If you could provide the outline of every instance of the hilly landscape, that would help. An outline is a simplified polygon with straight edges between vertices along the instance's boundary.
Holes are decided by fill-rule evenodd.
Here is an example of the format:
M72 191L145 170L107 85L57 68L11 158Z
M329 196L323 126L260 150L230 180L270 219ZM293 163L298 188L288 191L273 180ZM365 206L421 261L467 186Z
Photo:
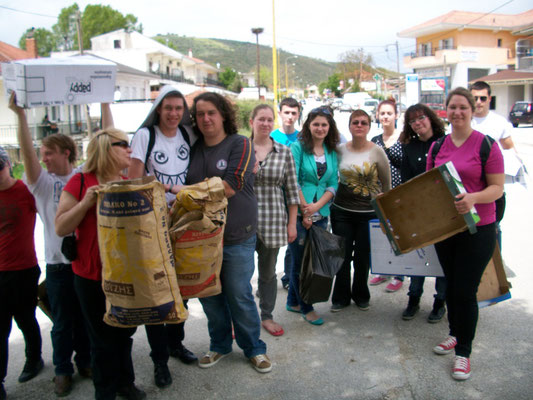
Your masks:
M228 67L242 73L256 72L256 44L252 43L221 39L187 37L174 34L166 35L157 35L154 39L158 40L170 47L184 54L188 54L189 48L192 52L194 57L199 58L214 66L219 62L221 71ZM292 71L289 75L291 82L298 75L297 86L303 87L307 84L317 84L327 80L328 76L335 72L336 64L322 60L299 55L298 58L291 58L288 64L295 64ZM279 49L278 55L279 75L282 81L279 85L284 86L285 72L285 60L294 54ZM260 45L260 64L270 69L272 68L272 48Z

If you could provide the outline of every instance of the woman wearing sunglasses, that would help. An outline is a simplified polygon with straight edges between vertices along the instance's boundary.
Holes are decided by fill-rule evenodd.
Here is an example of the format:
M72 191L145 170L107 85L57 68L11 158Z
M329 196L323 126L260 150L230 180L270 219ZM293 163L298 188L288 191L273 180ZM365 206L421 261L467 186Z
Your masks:
M332 115L328 108L322 107L311 110L299 135L299 140L291 145L291 150L294 158L299 187L300 207L297 219L297 238L289 246L293 259L286 309L289 311L303 314L303 319L313 325L322 325L324 321L315 312L312 305L306 303L301 299L299 291L299 280L304 247L309 228L314 224L323 228L327 227L331 201L335 195L338 185L338 172L336 147L339 141L339 133Z
M133 341L131 337L135 332L136 328L116 328L103 323L103 319L106 309L105 297L102 287L102 267L98 248L96 203L98 187L109 182L125 179L120 172L130 166L131 160L127 134L111 127L98 132L89 143L83 173L74 175L67 183L61 195L55 220L56 232L58 236L66 236L76 231L77 257L72 263L72 269L74 273L74 287L78 297L91 343L93 380L96 398L102 399L113 398L117 395L129 398L144 398L146 394L134 385L135 378L131 355Z
M398 140L400 133L396 128L396 123L398 116L395 100L391 98L383 101L378 105L377 112L377 116L383 128L383 133L370 139L384 150L389 160L391 173L392 188L398 186L401 182L400 170L402 158L402 146ZM397 292L403 285L404 276L395 276L386 287L386 292ZM388 280L388 276L376 276L370 280L370 285L378 285Z
M475 106L474 98L467 89L460 87L451 91L446 99L447 116L452 128L451 134L445 137L436 155L433 154L434 143L428 152L427 169L440 166L448 161L452 161L467 192L456 196L455 206L459 214L467 214L474 205L481 220L476 224L477 232L471 235L467 230L435 244L436 251L447 281L446 299L450 332L448 337L433 349L436 354L448 354L455 351L455 360L452 369L452 378L459 380L469 379L471 373L470 356L478 318L478 305L476 295L482 275L493 254L496 241L496 224L495 201L503 194L504 168L502 153L498 145L489 141L490 145L490 152L486 161L482 163L480 155L481 146L488 140L483 134L472 129L471 122Z
M426 171L426 161L429 150L434 141L446 135L443 121L427 106L423 104L416 104L407 109L404 117L405 123L401 134L399 140L403 145L403 157L401 167L401 179L403 183ZM405 320L410 320L414 318L419 309L420 299L422 295L425 276L412 276L408 292L409 300L407 308L403 311L402 318ZM437 277L435 285L436 294L432 310L428 317L428 322L433 323L439 322L443 317L445 313L445 301L446 281L444 277Z
M353 140L339 146L339 169L340 181L337 194L331 208L332 228L334 233L345 238L345 260L336 277L332 298L331 312L337 312L350 305L352 299L361 310L369 310L370 293L367 282L369 270L370 252L370 242L368 221L377 217L369 201L381 193L390 190L391 184L391 177L389 163L385 152L378 146L367 139L370 128L371 120L368 114L362 110L356 110L351 115L349 121L349 129ZM354 268L353 282L350 278L352 261Z

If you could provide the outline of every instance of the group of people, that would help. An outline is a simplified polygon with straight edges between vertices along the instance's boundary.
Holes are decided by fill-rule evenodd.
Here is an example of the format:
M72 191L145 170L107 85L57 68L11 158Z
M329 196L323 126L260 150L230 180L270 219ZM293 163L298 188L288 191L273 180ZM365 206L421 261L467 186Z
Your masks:
M196 183L215 175L222 178L228 203L220 279L223 291L218 295L199 299L205 313L210 340L209 350L197 361L200 368L211 368L232 351L233 338L257 371L265 374L273 368L264 342L260 339L261 327L274 336L284 335L284 329L273 317L277 293L276 263L280 247L287 246L283 284L288 290L285 310L299 314L310 325L323 325L324 319L300 297L299 276L306 237L312 224L326 229L330 219L333 232L345 239L345 259L333 286L331 312L339 312L353 302L361 311L370 309L369 273L370 257L369 220L376 217L369 201L397 185L433 167L453 160L468 193L457 196L456 210L463 215L475 205L481 218L477 234L461 233L435 245L445 276L436 280L436 297L430 320L438 321L444 316L446 303L450 328L449 337L433 349L438 354L456 353L452 377L466 380L470 374L469 358L477 321L476 291L483 271L491 256L496 240L495 202L503 193L503 161L500 147L490 142L487 158L478 156L485 136L472 128L472 116L490 100L490 89L472 87L472 94L462 87L451 91L446 102L452 134L445 136L443 124L430 108L419 103L406 110L403 132L395 132L396 104L386 99L377 107L384 134L371 141L367 139L372 118L363 110L355 110L349 117L350 141L340 144L340 136L331 109L322 106L310 111L299 133L294 126L300 114L300 105L295 99L284 99L280 104L281 128L274 131L275 111L265 103L256 107L250 116L251 138L239 135L233 103L220 94L205 92L196 97L190 110L183 95L174 86L163 87L150 112L130 144L126 133L114 128L109 105L102 105L102 128L90 141L84 166L75 168L76 146L70 137L56 133L43 139L41 150L43 169L34 150L24 110L17 106L13 96L9 102L19 121L18 137L25 169L25 184L11 177L9 156L0 150L0 205L3 215L0 226L0 400L7 398L3 383L7 370L8 339L13 317L24 334L26 346L26 363L18 381L23 382L34 378L43 368L40 330L35 315L39 270L33 246L33 229L37 211L43 220L45 231L46 281L53 319L52 338L56 394L61 397L72 391L73 357L80 376L93 378L96 399L114 399L118 394L129 399L144 399L145 393L134 384L135 377L131 354L135 328L110 327L103 322L105 307L96 225L96 197L99 186L112 181L152 174L166 187L169 206L182 186ZM146 326L156 385L165 388L173 382L167 363L170 355L190 364L198 358L184 346L184 324ZM424 278L410 278L409 302L402 318L411 320L418 311ZM76 235L77 257L71 262L60 252L64 236ZM258 310L252 292L251 279L255 269L254 252L258 252ZM508 134L497 142L505 148L513 147ZM401 286L404 277L398 276L391 283Z

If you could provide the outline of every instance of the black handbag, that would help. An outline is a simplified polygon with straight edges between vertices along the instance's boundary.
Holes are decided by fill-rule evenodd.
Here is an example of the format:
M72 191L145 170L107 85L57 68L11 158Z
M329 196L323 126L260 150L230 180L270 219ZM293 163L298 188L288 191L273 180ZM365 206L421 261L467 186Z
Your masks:
M61 247L61 251L68 261L74 261L77 257L77 250L76 237L74 232L73 234L65 237L63 239ZM80 190L79 197L81 202L82 189L84 182L84 177L83 173L80 173Z

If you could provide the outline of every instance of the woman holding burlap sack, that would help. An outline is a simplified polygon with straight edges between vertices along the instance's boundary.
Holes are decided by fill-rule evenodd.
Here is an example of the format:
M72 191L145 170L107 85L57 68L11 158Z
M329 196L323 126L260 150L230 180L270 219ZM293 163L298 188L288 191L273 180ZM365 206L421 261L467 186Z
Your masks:
M136 328L120 328L109 326L102 321L106 310L106 301L102 286L102 266L98 247L96 203L98 186L103 184L124 179L120 172L129 167L131 160L127 134L119 130L109 128L97 132L90 142L87 150L88 154L83 173L74 175L66 185L60 199L55 222L57 235L64 236L76 232L78 257L72 264L75 290L80 302L91 344L93 379L96 399L113 399L118 395L133 399L141 399L145 397L145 393L134 385L135 378L131 354L133 341L131 337L135 332Z
M199 298L208 320L208 328L211 342L209 351L199 360L199 365L202 369L211 367L232 351L232 322L237 343L257 371L264 373L272 370L272 365L266 354L266 345L260 338L261 327L259 316L252 292L251 279L254 272L254 254L256 242L257 214L257 202L253 187L254 180L253 171L255 159L250 140L238 134L234 109L229 100L219 94L206 92L196 97L191 112L195 125L200 137L192 150L191 160L187 177L187 184L193 184L217 175L222 179L226 195L228 199L227 220L224 235L223 258L220 279L223 293L211 297Z

